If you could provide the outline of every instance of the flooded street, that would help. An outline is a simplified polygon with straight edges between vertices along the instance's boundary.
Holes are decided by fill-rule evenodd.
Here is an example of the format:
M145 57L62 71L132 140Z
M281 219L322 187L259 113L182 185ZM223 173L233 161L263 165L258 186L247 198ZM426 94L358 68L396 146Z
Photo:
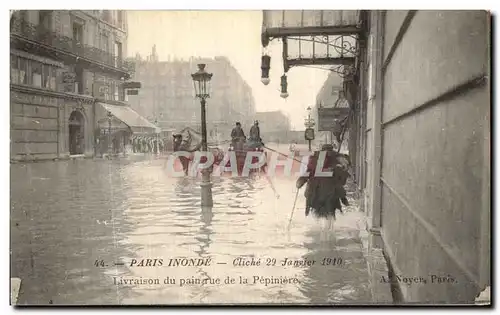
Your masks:
M214 208L201 209L199 178L175 178L169 175L161 158L138 161L122 160L81 160L11 165L11 276L22 280L19 304L139 304L316 303L370 303L371 299L365 262L358 237L356 221L360 215L355 209L355 199L329 230L325 222L304 216L304 190L300 191L291 227L287 228L295 196L295 178L273 178L275 192L266 178L213 178ZM199 266L168 266L170 259L210 259L210 263ZM299 266L282 266L284 259L306 263ZM255 265L241 266L246 261L250 262ZM140 280L145 284L133 284Z

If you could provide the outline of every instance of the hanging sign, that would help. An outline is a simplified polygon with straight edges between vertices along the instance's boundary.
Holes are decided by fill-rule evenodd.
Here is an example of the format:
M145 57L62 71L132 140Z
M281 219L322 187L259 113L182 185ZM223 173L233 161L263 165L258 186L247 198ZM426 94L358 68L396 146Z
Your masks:
M349 108L318 108L318 131L333 131L335 128L335 121L342 121L349 113Z

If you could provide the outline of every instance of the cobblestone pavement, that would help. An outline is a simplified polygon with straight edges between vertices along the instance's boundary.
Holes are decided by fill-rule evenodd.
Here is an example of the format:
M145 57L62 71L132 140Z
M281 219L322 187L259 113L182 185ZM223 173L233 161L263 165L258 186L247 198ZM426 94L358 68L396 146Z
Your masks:
M79 160L11 165L11 276L22 280L18 304L155 304L214 303L371 303L368 275L356 225L360 216L354 201L329 229L325 222L304 216L305 198L301 189L291 227L287 226L295 195L294 178L274 178L273 183L279 199L265 178L214 178L214 205L213 209L201 209L199 181L193 178L173 178L166 172L164 159L138 160L117 160ZM166 267L169 258L213 258L211 266L189 267ZM114 283L120 277L127 279L176 279L176 284L128 285ZM217 279L225 280L228 275L235 278L235 284L180 285L180 280ZM254 277L296 277L298 284L277 284L253 283ZM164 258L163 267L130 267L131 259ZM233 267L233 260L238 257L260 259L263 266ZM279 266L285 258L292 260L316 260L314 265L301 267ZM321 266L323 259L335 260L337 265ZM249 284L239 284L240 277L249 279ZM125 262L124 266L114 266L112 262ZM100 267L101 260L108 266Z

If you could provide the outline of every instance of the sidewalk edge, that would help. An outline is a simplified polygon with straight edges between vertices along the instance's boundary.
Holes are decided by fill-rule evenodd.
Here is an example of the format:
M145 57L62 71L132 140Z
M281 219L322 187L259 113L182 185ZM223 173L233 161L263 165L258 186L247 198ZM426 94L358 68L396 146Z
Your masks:
M387 262L383 254L383 250L379 248L372 248L372 237L367 230L366 217L363 216L362 220L358 221L359 238L361 239L363 254L366 260L370 284L370 289L372 293L372 300L374 304L393 304L394 302L392 294L391 285L389 278L389 270Z

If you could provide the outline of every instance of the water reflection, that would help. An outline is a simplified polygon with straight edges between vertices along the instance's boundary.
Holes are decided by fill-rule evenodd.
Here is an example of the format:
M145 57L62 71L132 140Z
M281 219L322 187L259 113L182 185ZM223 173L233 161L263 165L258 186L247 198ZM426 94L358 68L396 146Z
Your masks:
M134 228L123 221L123 209L120 205L121 201L126 199L122 189L113 189L122 184L115 165L84 165L69 161L58 163L41 163L22 165L14 165L11 169L11 178L16 179L11 182L11 275L23 278L19 304L68 304L121 303L123 298L135 299L135 292L128 290L117 291L111 284L110 271L117 268L100 266L100 261L110 265L120 255L132 256L139 244L123 247L119 245ZM110 209L103 209L103 205L109 205ZM90 172L93 176L81 176Z
M286 230L295 195L294 181L290 179L275 179L275 192L265 178L239 178L227 177L213 178L214 207L209 209L200 207L200 178L174 178L165 173L162 160L147 161L86 161L23 165L14 165L12 169L13 182L11 190L12 270L14 276L22 275L25 291L20 300L30 304L54 302L68 304L176 304L199 303L320 303L369 301L368 290L364 285L362 256L349 229L342 229L342 215L330 236L318 227L318 222L304 216L304 197L300 192L291 228ZM318 265L300 268L275 266L245 267L232 266L237 257L261 259L264 265L267 258L320 260L339 255L345 262L344 268L324 268ZM99 269L93 266L95 260L128 262L148 258L210 258L213 262L210 266L172 267L153 268L149 267L112 266ZM219 279L223 282L228 275L237 279L259 277L297 277L301 282L287 285L265 285L261 283L222 285L180 285L180 279ZM160 279L161 285L128 286L113 284L113 277ZM176 279L176 284L162 283L165 278ZM285 197L277 200L277 193Z

